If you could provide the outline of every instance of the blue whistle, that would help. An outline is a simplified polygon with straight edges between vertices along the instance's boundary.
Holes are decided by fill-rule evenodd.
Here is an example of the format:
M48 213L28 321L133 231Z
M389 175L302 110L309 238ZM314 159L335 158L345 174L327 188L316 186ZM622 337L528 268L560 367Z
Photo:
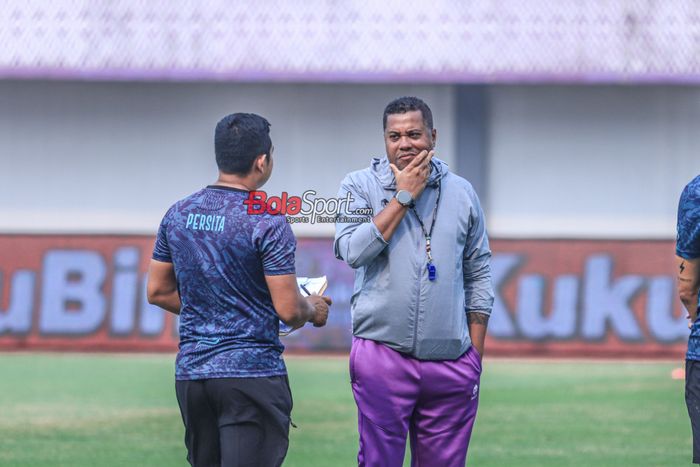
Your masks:
M432 263L428 263L427 267L428 271L428 277L430 281L435 281L436 277L436 268Z

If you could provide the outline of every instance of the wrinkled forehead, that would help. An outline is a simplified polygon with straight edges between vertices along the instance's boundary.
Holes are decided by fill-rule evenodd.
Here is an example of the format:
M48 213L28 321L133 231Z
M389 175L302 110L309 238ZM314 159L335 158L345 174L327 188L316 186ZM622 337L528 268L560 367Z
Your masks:
M403 113L391 114L387 115L386 133L393 132L397 132L401 133L413 130L425 131L425 126L422 114L418 109L414 111L410 111Z

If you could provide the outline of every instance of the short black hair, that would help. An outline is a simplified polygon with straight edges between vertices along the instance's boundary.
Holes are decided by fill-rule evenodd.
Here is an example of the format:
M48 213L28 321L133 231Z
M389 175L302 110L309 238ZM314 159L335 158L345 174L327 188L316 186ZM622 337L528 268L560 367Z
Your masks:
M247 175L250 171L257 156L264 154L270 155L272 144L269 133L270 123L264 118L258 115L250 113L235 113L222 118L218 123L215 130L215 152L217 165L220 171L229 174Z
M432 113L428 105L422 100L420 98L408 96L404 96L390 102L386 107L383 114L383 129L386 130L388 115L406 113L410 111L420 111L422 115L424 124L429 131L433 131L433 120Z

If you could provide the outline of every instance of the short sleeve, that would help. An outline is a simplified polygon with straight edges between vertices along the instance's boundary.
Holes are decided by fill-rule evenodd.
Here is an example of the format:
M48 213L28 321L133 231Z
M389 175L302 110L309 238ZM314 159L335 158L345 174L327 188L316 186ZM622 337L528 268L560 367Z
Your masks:
M168 212L161 222L157 235L152 258L155 260L163 262L172 262L172 258L167 237L167 227L169 214Z
M678 212L676 255L686 259L694 259L700 257L700 177L696 177L684 190L680 199Z
M253 241L257 249L262 260L264 273L266 275L274 275L295 274L295 260L296 240L290 226L286 221L286 216L276 215L267 217L261 220L255 228Z

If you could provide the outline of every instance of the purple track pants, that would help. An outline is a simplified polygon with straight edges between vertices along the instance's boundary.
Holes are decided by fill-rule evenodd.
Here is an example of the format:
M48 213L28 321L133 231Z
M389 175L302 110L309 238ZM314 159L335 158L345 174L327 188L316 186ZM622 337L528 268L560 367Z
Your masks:
M480 356L473 346L457 360L431 361L422 361L398 352L378 342L354 337L350 357L350 373L353 392L358 409L358 427L360 438L358 461L359 466L378 467L401 467L403 463L407 434L410 434L412 467L464 467L470 438L477 411L481 368Z

